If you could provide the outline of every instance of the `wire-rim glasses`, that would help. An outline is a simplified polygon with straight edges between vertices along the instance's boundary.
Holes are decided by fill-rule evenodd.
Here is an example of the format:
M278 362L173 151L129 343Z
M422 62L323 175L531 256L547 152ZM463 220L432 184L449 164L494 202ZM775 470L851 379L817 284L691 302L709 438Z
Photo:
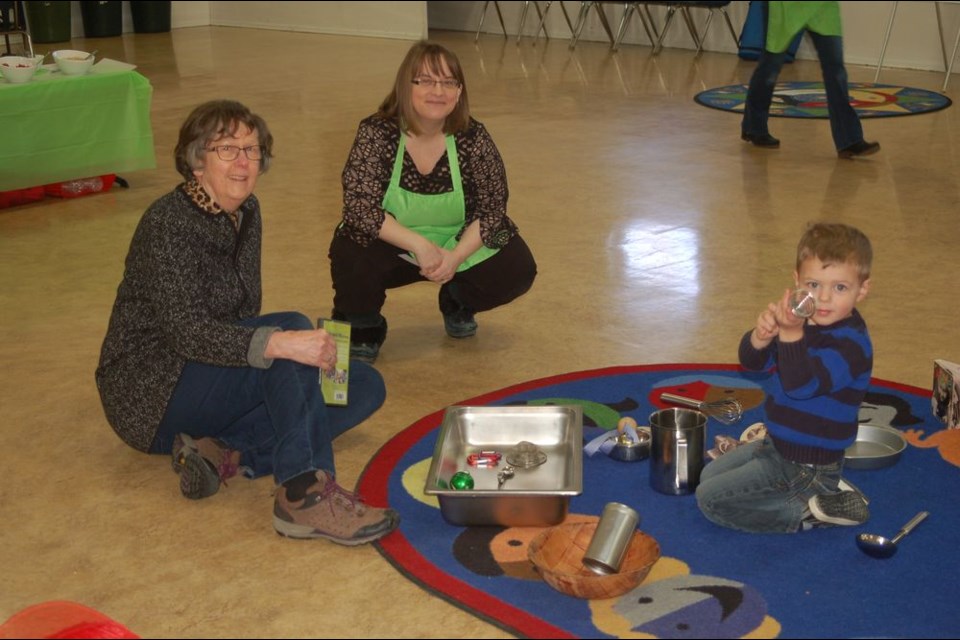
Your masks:
M218 157L224 161L233 161L238 158L241 150L243 151L248 160L255 161L260 161L263 157L263 147L260 145L253 145L245 147L241 147L234 145L218 145L206 149L206 151L215 151Z
M447 91L454 91L460 88L461 84L459 80L453 78L437 79L425 76L420 76L412 79L412 83L423 88L434 88L438 86Z

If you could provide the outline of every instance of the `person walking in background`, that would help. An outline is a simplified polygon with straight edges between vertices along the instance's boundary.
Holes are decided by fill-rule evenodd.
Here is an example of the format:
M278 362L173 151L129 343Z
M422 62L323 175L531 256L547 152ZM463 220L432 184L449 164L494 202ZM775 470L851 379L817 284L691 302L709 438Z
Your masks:
M362 121L343 171L343 218L336 230L329 249L334 296L332 318L351 322L351 357L374 362L387 335L387 320L381 313L388 289L429 281L439 286L438 302L447 335L454 338L468 338L477 332L476 314L508 303L530 290L538 269L530 250L507 213L508 190L504 163L486 127L471 117L464 74L456 55L442 46L424 41L413 45L398 70L394 85L377 112Z
M844 65L841 17L839 2L766 2L767 16L766 44L760 55L757 66L750 80L741 127L741 139L761 148L778 148L781 142L768 132L769 111L775 86L786 57L786 51L791 41L804 29L808 32L816 49L821 67L833 140L839 157L847 159L874 154L880 150L880 143L865 141L859 117L849 101L848 76Z

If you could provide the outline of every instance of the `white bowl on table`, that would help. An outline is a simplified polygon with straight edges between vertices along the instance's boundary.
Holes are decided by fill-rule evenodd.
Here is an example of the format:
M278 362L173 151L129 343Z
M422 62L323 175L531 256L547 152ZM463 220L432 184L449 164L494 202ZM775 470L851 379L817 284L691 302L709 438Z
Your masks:
M36 58L17 56L5 56L0 58L0 74L8 81L12 83L25 83L31 80L39 67L39 60L42 58Z
M58 50L53 52L52 56L60 71L66 75L83 75L89 72L95 61L95 56L90 56L88 52L73 50Z

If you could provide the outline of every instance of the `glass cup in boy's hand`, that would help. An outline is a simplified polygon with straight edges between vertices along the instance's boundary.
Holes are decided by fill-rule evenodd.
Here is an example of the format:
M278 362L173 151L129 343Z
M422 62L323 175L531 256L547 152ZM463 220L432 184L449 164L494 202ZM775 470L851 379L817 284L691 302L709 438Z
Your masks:
M812 292L804 288L797 288L791 294L789 300L789 306L794 315L801 318L808 318L814 315L816 311L816 298Z

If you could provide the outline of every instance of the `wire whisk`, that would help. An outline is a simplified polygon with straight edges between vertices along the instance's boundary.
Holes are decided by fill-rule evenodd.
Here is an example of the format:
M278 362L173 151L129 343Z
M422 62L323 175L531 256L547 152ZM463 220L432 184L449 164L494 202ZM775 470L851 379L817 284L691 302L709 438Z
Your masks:
M660 397L662 401L697 409L724 424L734 424L742 418L743 410L741 403L733 398L726 398L721 400L708 402L692 399L668 393L662 393Z

